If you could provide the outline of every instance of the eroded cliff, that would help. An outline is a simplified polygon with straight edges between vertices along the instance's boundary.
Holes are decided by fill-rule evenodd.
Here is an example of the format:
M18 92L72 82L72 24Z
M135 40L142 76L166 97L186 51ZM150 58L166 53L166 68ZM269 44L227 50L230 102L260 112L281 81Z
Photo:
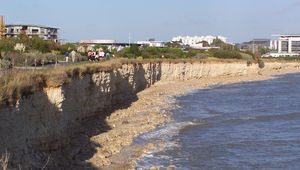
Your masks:
M245 63L154 63L149 63L145 64L127 64L116 70L104 71L85 75L74 79L70 82L57 87L46 87L40 91L36 91L33 95L23 96L14 106L1 105L0 110L0 153L4 153L6 149L10 154L10 167L17 167L20 165L24 168L42 168L50 154L58 151L69 152L71 161L74 150L68 150L69 145L72 140L74 135L82 134L86 131L86 127L81 126L90 120L97 118L97 123L103 126L104 131L111 129L106 125L105 118L116 109L129 106L132 101L137 100L136 94L140 91L149 87L157 81L172 80L179 80L200 79L206 77L227 76L242 75L252 73L257 73L261 70L254 64L249 66ZM264 69L279 69L283 67L298 67L298 63L267 63ZM82 136L80 142L89 142L90 133ZM99 132L90 132L95 134L104 132Z

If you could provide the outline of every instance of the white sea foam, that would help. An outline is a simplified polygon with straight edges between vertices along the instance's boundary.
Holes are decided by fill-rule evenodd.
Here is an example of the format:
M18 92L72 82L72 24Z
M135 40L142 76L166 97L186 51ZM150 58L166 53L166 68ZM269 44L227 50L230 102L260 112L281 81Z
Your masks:
M172 137L176 135L178 135L179 131L183 128L187 126L196 125L197 125L196 123L189 121L185 121L187 122L176 122L167 124L166 126L161 129L151 132L141 135L140 138L144 140L158 139L162 139L167 140Z
M258 118L252 117L248 117L244 118L241 118L241 120L256 120Z

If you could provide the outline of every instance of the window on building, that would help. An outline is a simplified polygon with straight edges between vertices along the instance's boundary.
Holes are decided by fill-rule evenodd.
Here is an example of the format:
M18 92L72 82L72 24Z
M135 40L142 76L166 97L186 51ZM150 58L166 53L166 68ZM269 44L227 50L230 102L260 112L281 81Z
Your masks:
M39 29L32 29L32 33L35 34L37 34L39 31Z
M282 41L282 45L281 46L282 52L288 52L288 41Z
M23 26L21 30L24 31L28 29L28 27L27 26Z
M300 53L300 41L293 41L292 44L292 52L296 53Z

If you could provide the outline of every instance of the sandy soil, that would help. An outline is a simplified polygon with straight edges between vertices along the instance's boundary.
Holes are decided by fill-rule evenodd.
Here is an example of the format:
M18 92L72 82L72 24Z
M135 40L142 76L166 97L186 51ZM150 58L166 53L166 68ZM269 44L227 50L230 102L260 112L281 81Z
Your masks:
M108 124L113 129L109 131L92 137L90 142L98 143L100 147L96 147L97 152L93 155L92 159L85 161L92 164L96 167L101 167L101 169L134 169L134 164L139 157L143 154L145 150L155 147L154 145L140 146L130 146L134 138L143 133L153 130L157 127L170 120L170 115L167 110L173 109L177 108L174 104L175 100L175 95L181 94L190 89L199 89L216 84L222 84L252 81L257 81L275 78L273 75L285 74L295 72L300 72L300 68L282 68L274 70L262 70L257 74L253 74L241 76L230 76L207 78L199 79L199 80L159 82L147 89L137 94L138 96L138 100L130 105L132 106L125 109L115 111L111 116L106 119Z

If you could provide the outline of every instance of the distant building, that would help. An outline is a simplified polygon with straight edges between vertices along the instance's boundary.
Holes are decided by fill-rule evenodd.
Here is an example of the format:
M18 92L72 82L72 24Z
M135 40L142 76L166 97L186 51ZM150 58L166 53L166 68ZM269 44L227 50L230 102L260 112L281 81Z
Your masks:
M278 50L278 40L270 40L270 49L273 50Z
M115 40L108 40L100 39L97 39L93 40L80 40L80 44L85 44L93 46L98 45L109 46L107 47L112 46L114 46L129 47L129 46L134 44L130 43L132 44L128 43L120 43Z
M285 53L289 55L300 54L300 34L285 34L283 35L279 35L278 44L278 53L282 53L285 54Z
M152 38L146 41L137 41L136 44L142 46L158 47L165 47L165 43L161 41L154 41L156 40Z
M106 46L110 51L116 49L118 50L116 51L119 51L123 49L124 47L128 47L135 44L131 44L133 43L120 43L115 40L107 40L101 39L98 39L94 40L80 40L80 44L86 44L93 47L97 45ZM135 45L136 45L140 46L141 45L136 44Z
M97 39L99 40L80 40L80 43L84 44L95 45L99 44L102 45L112 45L116 43L116 40L103 40Z
M253 39L253 40L248 42L244 42L240 44L238 44L238 47L243 51L251 51L252 53L259 52L257 51L261 48L268 49L272 49L275 47L272 45L272 41L269 39Z
M174 37L172 38L172 42L178 42L184 45L188 45L193 48L200 49L208 49L213 47L203 47L203 43L204 41L211 45L215 39L219 39L223 41L225 43L227 43L227 38L222 36L213 36L209 35L207 36L196 36L192 37L188 36L182 37L183 36Z
M58 40L58 28L46 26L36 25L18 24L12 24L10 25L6 25L6 32L5 36L8 38L11 38L16 37L22 33L28 36L29 37L34 37L36 36L44 39L45 40L54 40L56 43Z
M215 39L219 39L226 43L227 42L227 38L222 36L213 36L209 35L207 36L196 36L192 37L188 36L184 37L181 36L175 37L172 38L172 42L180 42L184 44L185 45L192 45L202 43L200 42L205 41L209 44L212 44Z
M284 34L280 35L275 35L273 36L278 36L278 40L271 40L270 44L270 48L277 51L275 51L271 52L263 56L281 57L290 56L300 56L300 34Z

